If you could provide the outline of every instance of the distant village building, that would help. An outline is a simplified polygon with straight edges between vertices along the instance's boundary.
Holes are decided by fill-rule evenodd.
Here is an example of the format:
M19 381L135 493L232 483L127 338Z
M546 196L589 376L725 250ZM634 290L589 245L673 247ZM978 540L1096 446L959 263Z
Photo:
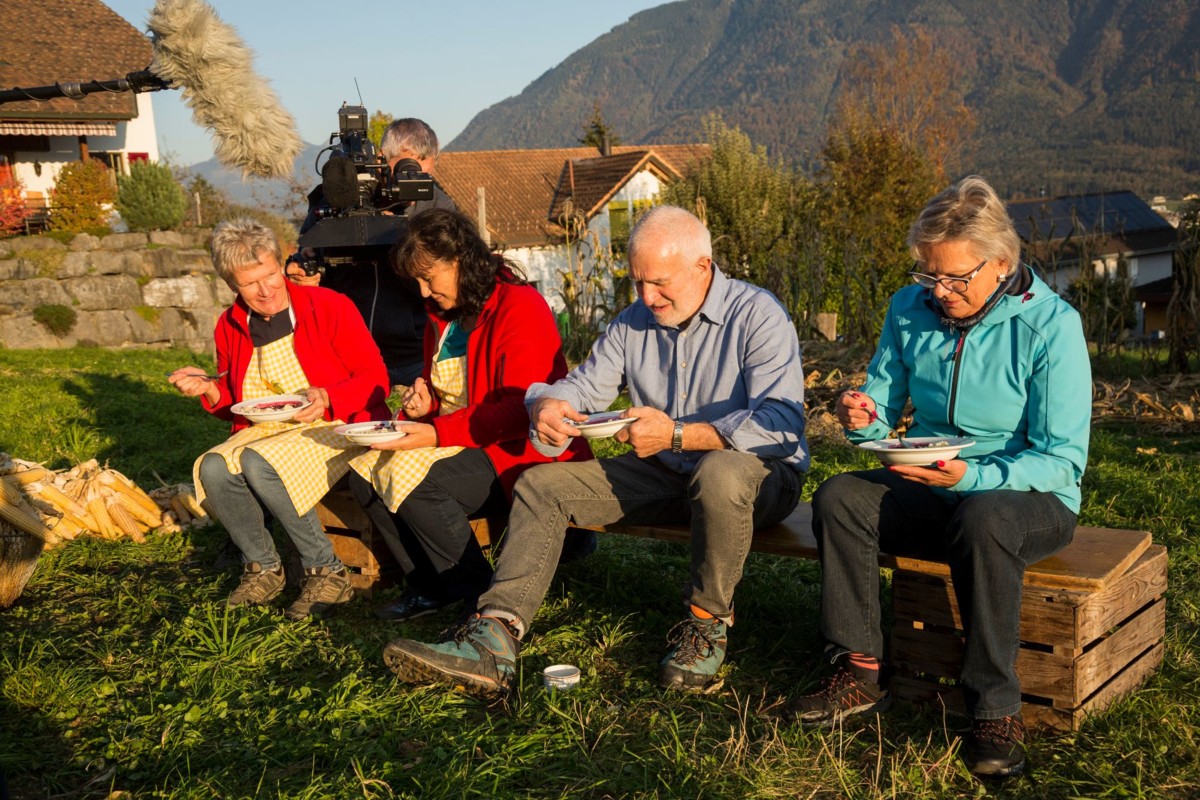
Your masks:
M11 169L35 204L49 196L59 171L66 163L88 158L100 160L116 172L127 172L130 162L159 159L150 94L100 92L77 99L0 103L0 161ZM29 88L63 83L118 79L148 66L153 55L150 40L99 0L1 0L0 7L0 38L3 42L0 60L0 88Z
M1134 331L1147 336L1166 329L1166 305L1170 298L1173 260L1178 240L1177 231L1167 220L1131 191L1111 192L1016 201L1008 203L1008 209L1022 242L1025 259L1039 270L1050 285L1062 294L1086 267L1095 276L1116 277L1122 260L1135 293L1138 317Z
M464 213L484 222L482 226L494 247L525 267L526 274L557 311L562 309L563 278L568 274L584 275L595 258L613 244L621 249L634 214L653 203L665 185L680 178L712 153L708 145L675 145L615 146L606 156L593 147L529 150L442 152L437 167L437 180Z

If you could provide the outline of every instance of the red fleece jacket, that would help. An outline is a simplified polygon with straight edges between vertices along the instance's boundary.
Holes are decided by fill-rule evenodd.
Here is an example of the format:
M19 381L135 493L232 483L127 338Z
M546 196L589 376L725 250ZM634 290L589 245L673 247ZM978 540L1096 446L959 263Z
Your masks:
M467 360L468 407L437 417L437 397L426 421L436 428L439 446L481 447L492 462L509 497L521 471L541 462L586 460L593 457L587 442L580 437L557 459L546 458L533 449L528 437L530 423L524 403L525 390L535 382L552 383L566 375L567 368L553 314L543 297L531 286L498 282L468 337ZM428 383L434 352L449 321L431 313L424 337L425 378Z
M287 280L286 286L295 316L294 345L297 358L311 386L326 389L331 405L324 415L327 420L340 419L351 422L390 418L390 414L385 402L390 389L386 367L359 311L345 295L325 288L300 286ZM214 405L202 397L204 407L219 418L232 420L232 434L249 425L244 417L232 413L231 406L240 401L241 389L253 352L248 326L249 309L239 296L218 319L214 333L218 371L228 370L227 376L218 383L221 398Z

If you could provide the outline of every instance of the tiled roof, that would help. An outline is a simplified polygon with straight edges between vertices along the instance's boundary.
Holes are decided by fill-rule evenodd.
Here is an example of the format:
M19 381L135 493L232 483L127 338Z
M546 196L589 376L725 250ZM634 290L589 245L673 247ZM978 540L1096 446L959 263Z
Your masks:
M567 161L564 165L553 197L549 215L551 220L559 220L563 214L565 202L570 198L575 211L588 220L597 213L627 181L640 172L648 169L664 179L678 179L683 176L657 157L651 149L645 149L607 156Z
M634 173L634 167L644 163L668 175L684 175L710 154L709 145L667 145L619 146L612 148L612 156L600 159L595 148L585 147L535 150L449 151L441 153L436 170L438 182L465 213L474 216L477 205L477 187L485 187L487 226L494 243L506 247L539 246L557 239L561 231L552 220L561 208L564 174L569 175L568 162L576 162L576 208L594 214L612 192ZM579 168L582 162L586 191L581 184Z
M148 66L152 56L152 47L148 38L98 0L0 0L0 88L31 88L59 83L117 79ZM137 116L134 94L101 92L88 95L78 101L65 98L0 104L0 119L87 120L116 120L131 119Z
M1020 238L1027 244L1039 249L1048 241L1059 241L1070 235L1076 239L1087 234L1104 237L1097 243L1102 253L1123 251L1142 252L1172 249L1178 238L1177 232L1170 223L1131 191L1110 192L1008 202L1008 210Z

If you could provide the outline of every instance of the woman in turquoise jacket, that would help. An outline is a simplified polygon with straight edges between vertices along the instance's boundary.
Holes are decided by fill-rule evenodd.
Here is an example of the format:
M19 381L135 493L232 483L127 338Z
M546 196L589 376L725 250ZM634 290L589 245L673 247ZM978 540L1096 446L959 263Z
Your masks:
M813 523L822 561L821 629L832 671L817 693L793 700L788 715L803 724L830 725L849 715L879 712L888 703L879 602L878 552L948 560L967 638L960 683L974 723L963 752L970 769L978 775L1005 776L1020 773L1025 765L1020 690L1015 670L1024 569L1069 544L1075 528L1090 431L1091 387L1089 358L1078 313L1019 261L1019 240L1003 203L985 180L971 175L932 199L909 231L908 244L917 262L911 274L916 284L895 293L864 386L839 397L836 412L852 442L887 438L911 400L914 413L908 436L963 437L975 442L954 458L923 466L895 466L835 476L820 486L813 499Z

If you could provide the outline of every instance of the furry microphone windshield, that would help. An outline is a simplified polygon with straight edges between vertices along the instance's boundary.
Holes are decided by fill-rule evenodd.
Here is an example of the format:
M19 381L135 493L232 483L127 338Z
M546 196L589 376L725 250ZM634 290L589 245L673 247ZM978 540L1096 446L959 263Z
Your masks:
M268 178L292 175L295 159L302 146L293 117L282 107L273 90L252 71L252 53L235 31L218 17L214 9L205 0L158 0L147 19L155 53L149 71L180 89L197 123L213 132L216 158L224 164L238 168L246 175Z

